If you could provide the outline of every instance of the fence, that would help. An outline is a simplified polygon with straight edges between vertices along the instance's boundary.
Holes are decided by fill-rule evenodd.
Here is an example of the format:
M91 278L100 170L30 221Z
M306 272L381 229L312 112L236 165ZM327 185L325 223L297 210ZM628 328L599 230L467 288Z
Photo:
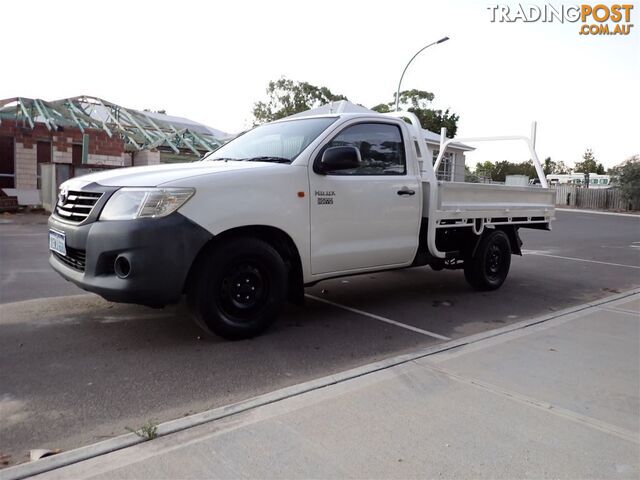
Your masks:
M551 188L556 189L556 205L561 206L571 206L579 208L609 210L640 210L640 198L629 199L625 198L620 189L616 188L596 189L598 188L586 188L573 185L558 185Z

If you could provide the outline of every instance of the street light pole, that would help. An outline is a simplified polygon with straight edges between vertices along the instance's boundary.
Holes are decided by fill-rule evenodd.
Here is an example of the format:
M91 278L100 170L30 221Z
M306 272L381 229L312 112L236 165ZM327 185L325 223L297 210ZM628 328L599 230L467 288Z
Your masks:
M412 62L421 52L434 45L442 43L450 39L446 36L434 42L427 45L418 51L409 61L405 67L400 78L398 85L396 96L395 111L398 111L399 103L399 98L402 81L406 71L409 66Z

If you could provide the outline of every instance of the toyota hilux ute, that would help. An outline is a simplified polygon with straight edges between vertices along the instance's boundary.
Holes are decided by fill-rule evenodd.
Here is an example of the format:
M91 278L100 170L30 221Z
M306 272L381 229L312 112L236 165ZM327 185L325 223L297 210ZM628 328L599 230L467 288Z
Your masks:
M443 131L438 157L433 163L418 120L412 113L340 112L290 118L253 128L197 162L117 169L70 179L61 185L58 202L49 220L50 265L67 280L110 301L160 307L180 301L184 294L198 323L206 330L231 339L246 338L263 332L275 320L285 301L302 302L305 287L330 278L371 272L430 265L434 270L461 269L469 285L480 290L499 289L507 277L512 254L521 254L520 228L549 229L554 215L555 194L548 189L531 137L448 139ZM454 142L521 139L528 145L541 185L535 187L437 181L436 172L448 147Z

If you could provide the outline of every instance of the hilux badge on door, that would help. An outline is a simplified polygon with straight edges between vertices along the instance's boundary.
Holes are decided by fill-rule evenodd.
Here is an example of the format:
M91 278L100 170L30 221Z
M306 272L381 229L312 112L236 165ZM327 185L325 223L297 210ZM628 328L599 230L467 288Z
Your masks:
M317 198L317 204L320 205L332 205L333 203L333 197L335 196L335 192L333 191L325 191L315 190L315 195Z

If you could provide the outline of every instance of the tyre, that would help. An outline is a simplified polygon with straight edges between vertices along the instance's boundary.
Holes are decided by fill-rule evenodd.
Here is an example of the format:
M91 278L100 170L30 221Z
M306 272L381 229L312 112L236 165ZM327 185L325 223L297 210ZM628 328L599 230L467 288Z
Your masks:
M274 248L264 241L253 238L231 239L199 257L199 264L187 288L187 301L194 315L196 322L205 330L231 340L250 338L264 332L276 319L286 299L287 285L287 270L282 258Z
M497 289L504 283L509 271L511 260L511 247L507 234L501 230L493 230L489 233L486 233L478 246L475 256L464 263L464 272L465 278L470 285L479 290L493 290Z

